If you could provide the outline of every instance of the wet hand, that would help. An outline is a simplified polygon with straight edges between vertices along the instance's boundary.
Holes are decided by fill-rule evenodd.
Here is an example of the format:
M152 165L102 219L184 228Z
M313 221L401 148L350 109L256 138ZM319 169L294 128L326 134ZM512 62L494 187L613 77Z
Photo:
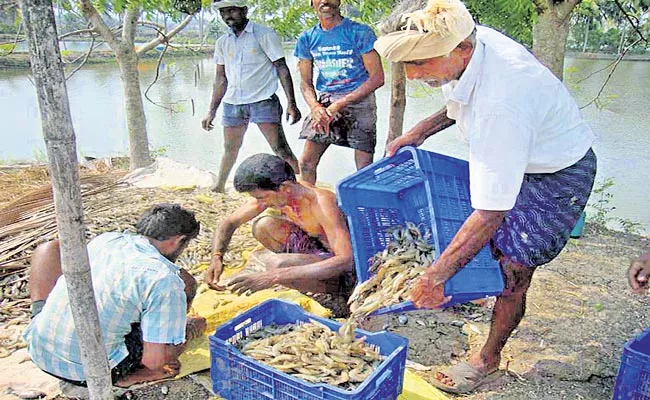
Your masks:
M387 144L385 154L386 157L390 157L394 155L399 149L405 146L417 146L421 145L424 141L420 136L410 133L406 133Z
M646 253L637 260L633 261L628 271L628 280L633 292L639 294L643 294L647 292L649 287L650 273L650 253Z
M321 105L318 105L311 109L312 128L320 133L329 133L329 125L332 119L332 118L328 113L326 108Z
M204 281L210 288L214 290L221 291L225 290L225 287L218 285L221 275L223 271L223 264L220 256L214 256L208 269L205 276Z
M296 123L301 120L302 116L300 111L295 104L290 104L287 109L286 116L287 121L292 125Z
M336 102L334 102L326 108L326 111L329 117L333 120L337 118L341 109L344 108L340 103Z
M228 288L233 292L241 295L248 291L255 292L261 290L270 288L276 284L274 277L270 273L266 272L264 273L259 273L239 274L232 278L228 284Z
M417 308L426 308L430 309L435 308L439 308L450 300L451 296L444 297L444 286L445 280L436 276L437 275L434 267L430 267L416 282L413 290L411 294L411 300L413 301Z
M202 120L202 122L201 123L204 130L208 131L212 130L214 126L213 125L212 123L215 117L216 116L210 113Z

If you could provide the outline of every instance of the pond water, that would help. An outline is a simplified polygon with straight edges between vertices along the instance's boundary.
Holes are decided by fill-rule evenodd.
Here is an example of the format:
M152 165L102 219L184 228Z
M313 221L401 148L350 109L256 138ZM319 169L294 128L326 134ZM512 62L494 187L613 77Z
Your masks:
M650 232L650 186L645 175L650 172L650 141L648 112L650 105L650 62L623 61L604 92L605 107L601 109L591 106L582 111L596 133L597 141L594 147L599 159L598 182L610 176L616 184L610 190L614 216L641 223L645 232ZM217 172L222 149L222 130L219 124L221 113L217 114L214 131L206 132L201 129L200 122L206 112L210 99L214 68L212 61L207 58L170 59L162 64L159 81L149 90L149 97L160 104L173 105L174 112L145 101L149 137L152 148L166 149L166 156L209 170ZM116 64L87 65L67 82L79 153L83 155L98 157L129 153L121 84ZM25 160L45 160L45 151L35 90L26 71L0 70L0 115L3 125L0 134L3 144L0 148L0 161L7 162ZM602 72L577 85L572 82L607 65L609 60L567 59L566 66L571 71L565 80L581 106L586 103L599 91L607 72ZM405 119L405 129L442 107L442 97L439 90L432 90L417 84L410 84ZM355 171L352 150L332 146L325 154L318 171L319 180L332 184ZM428 140L422 148L467 159L467 147L456 138L456 128L452 127ZM379 112L377 158L383 154L387 127L390 91L388 84L376 92ZM252 125L248 131L238 161L258 152L272 152L256 126ZM302 151L303 142L297 139L299 129L298 125L285 126L288 142L298 157ZM149 85L155 73L156 61L142 61L140 68L143 91ZM294 60L287 49L287 59L296 83L298 78ZM308 109L298 93L298 105L305 114ZM278 92L282 102L286 104L281 88Z

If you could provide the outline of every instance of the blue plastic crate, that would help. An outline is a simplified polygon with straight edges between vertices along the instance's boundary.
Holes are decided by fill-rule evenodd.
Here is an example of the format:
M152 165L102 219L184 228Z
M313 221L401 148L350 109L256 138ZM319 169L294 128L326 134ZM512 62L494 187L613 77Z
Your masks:
M613 396L613 400L650 400L650 328L625 344L621 358L621 363L615 385Z
M380 160L360 170L339 182L337 188L339 206L346 215L353 245L355 265L358 282L363 282L369 278L370 257L383 250L392 238L386 229L392 226L403 224L408 221L422 225L432 233L429 242L435 246L436 258L447 247L461 226L473 211L470 203L469 184L469 167L466 161L411 147L405 147L392 157ZM487 245L478 254L473 260L445 283L445 294L452 297L448 305L461 303L488 296L498 295L503 291L504 285L501 270ZM410 301L376 311L376 314L410 310L414 308Z
M400 336L386 332L372 333L357 329L356 333L357 337L366 336L366 343L376 347L385 358L374 372L354 391L348 391L326 384L313 384L276 370L245 355L238 351L233 344L260 329L273 323L280 325L308 322L311 318L337 331L342 324L307 313L297 305L280 300L268 300L218 327L213 335L209 336L209 344L211 360L211 376L214 392L228 400L260 400L264 399L287 400L351 400L380 400L396 399L402 390L408 340Z

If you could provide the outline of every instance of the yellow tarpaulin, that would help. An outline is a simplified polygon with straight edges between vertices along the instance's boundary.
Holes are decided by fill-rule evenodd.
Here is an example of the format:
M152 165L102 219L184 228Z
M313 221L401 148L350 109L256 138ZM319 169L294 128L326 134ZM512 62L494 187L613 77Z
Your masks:
M205 291L197 295L192 304L192 312L207 319L207 332L214 332L216 327L231 319L237 315L269 299L280 299L300 305L305 311L326 318L331 315L331 311L309 297L296 290L286 289L278 290L268 289L253 293L249 296L233 294L229 292L220 292L212 290ZM210 368L209 347L207 334L200 338L190 341L186 349L180 357L181 367L179 378L189 374ZM241 267L225 269L223 274L225 278L242 271L250 252L244 251L242 255L245 260Z
M205 291L196 296L192 308L194 313L207 319L207 332L214 332L216 327L258 304L271 298L285 300L299 305L307 312L323 317L331 316L331 311L309 297L295 290L277 290L269 289L254 293L249 296L238 296L230 293L211 290ZM180 356L181 370L177 378L196 372L202 371L210 368L209 340L205 335L200 338L191 341L184 353ZM444 400L448 398L421 378L406 369L404 380L404 389L398 400ZM224 278L242 271L243 267L224 270ZM243 252L244 260L248 258L249 252Z

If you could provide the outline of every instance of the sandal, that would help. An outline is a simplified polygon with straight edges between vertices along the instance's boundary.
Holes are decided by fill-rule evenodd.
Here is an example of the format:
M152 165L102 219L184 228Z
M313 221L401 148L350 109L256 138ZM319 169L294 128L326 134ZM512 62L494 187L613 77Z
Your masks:
M457 394L466 394L472 392L482 385L492 382L502 376L503 372L498 369L486 374L482 372L468 363L463 361L442 371L435 374L434 379L429 381L430 384L446 392ZM445 378L452 381L452 384L443 383L440 379ZM443 374L444 378L438 376Z

